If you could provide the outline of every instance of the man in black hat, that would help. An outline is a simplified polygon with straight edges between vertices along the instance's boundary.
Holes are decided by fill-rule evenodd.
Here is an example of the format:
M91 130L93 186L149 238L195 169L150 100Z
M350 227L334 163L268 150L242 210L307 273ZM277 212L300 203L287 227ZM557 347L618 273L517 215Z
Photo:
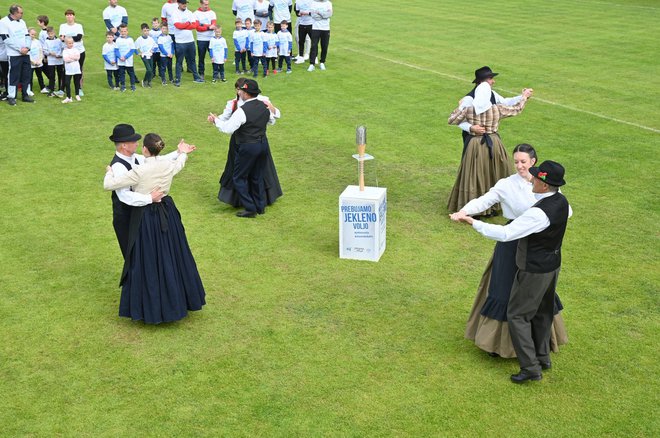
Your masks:
M234 164L233 182L244 210L237 213L237 217L254 218L258 214L263 214L265 210L266 200L263 178L263 172L265 161L268 151L268 143L266 137L266 128L268 124L274 124L276 110L270 101L264 102L256 98L261 92L256 81L247 78L237 90L238 98L244 101L243 105L237 109L227 121L220 120L213 112L208 117L208 121L214 124L221 131L227 134L236 133L237 151Z
M545 161L538 167L533 167L528 170L533 176L533 192L539 201L519 217L507 225L494 225L475 220L469 216L461 218L461 221L471 224L474 229L485 237L502 242L520 239L517 248L516 263L518 271L514 280L508 305L507 318L511 337L521 369L519 373L511 376L512 383L522 383L528 380L542 380L541 370L551 368L549 353L550 332L553 316L555 289L561 263L561 247L568 219L571 213L568 201L558 189L564 184L564 169L560 164L553 161Z
M113 225L122 254L125 258L128 246L130 217L133 207L140 207L155 202L159 202L164 195L158 188L154 188L151 194L141 194L133 191L129 188L124 188L112 192L113 217ZM116 152L110 164L115 176L120 176L131 170L134 165L144 164L144 156L135 153L138 146L138 141L142 136L134 131L133 125L125 124L119 124L114 127L113 132L109 139L115 143ZM176 151L166 156L175 160L179 153Z
M460 107L464 108L472 106L475 96L476 87L483 82L487 82L492 87L495 83L494 77L500 74L494 72L487 65L475 70L475 78L472 82L475 86L461 101ZM533 93L533 89L529 88L524 88L521 95L509 98L504 98L496 92L492 90L490 100L492 105L501 104L509 106L513 106L519 103L523 96L527 98L531 97ZM468 122L464 122L458 125L463 131L464 146L469 142L470 135L481 135L485 133L485 127L478 125L472 125Z

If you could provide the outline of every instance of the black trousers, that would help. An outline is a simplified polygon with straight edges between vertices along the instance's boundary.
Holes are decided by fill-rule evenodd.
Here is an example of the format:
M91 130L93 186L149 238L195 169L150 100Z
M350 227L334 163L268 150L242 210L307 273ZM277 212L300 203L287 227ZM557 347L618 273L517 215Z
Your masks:
M263 213L266 206L266 199L263 175L268 149L268 145L267 140L259 143L250 143L238 144L235 159L233 176L234 188L237 192L241 203L245 210L252 212Z
M321 54L319 60L320 63L325 63L328 50L329 43L330 37L330 31L318 30L312 30L311 37L310 60L310 65L314 65L316 58L318 54L318 44L320 40L321 46Z
M311 40L312 29L312 25L298 25L298 56L304 56L304 48L307 35Z

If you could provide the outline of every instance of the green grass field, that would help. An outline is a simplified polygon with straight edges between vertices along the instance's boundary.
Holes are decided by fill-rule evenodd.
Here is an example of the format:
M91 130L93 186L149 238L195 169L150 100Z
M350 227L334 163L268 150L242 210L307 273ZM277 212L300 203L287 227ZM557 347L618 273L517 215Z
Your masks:
M41 14L48 14L57 30L66 8L72 7L86 30L85 98L68 106L37 94L35 105L0 103L4 152L0 157L1 228L0 247L0 436L659 436L659 193L658 186L660 131L658 36L660 6L656 0L545 1L336 1L327 71L309 73L297 65L293 74L259 79L262 90L281 109L283 117L268 133L285 196L255 220L236 219L233 209L217 201L218 179L225 162L228 138L205 121L206 113L220 111L233 93L233 72L226 83L196 85L187 74L181 88L156 86L122 94L107 90L100 51L103 42L102 1L22 1L28 26ZM495 89L506 97L532 86L536 93L521 116L503 121L500 132L509 151L520 141L534 144L541 157L565 164L567 185L563 189L574 210L564 242L564 258L559 286L570 343L553 356L553 367L540 382L519 386L508 381L518 368L515 360L492 359L463 337L464 326L493 243L447 218L446 202L458 168L462 147L459 128L446 125L447 116L470 87L474 70L484 64L499 72ZM117 317L122 259L112 228L110 194L102 190L103 173L115 150L107 138L116 123L132 123L140 133L159 132L171 151L181 137L198 147L172 187L207 293L207 307L177 323L147 326ZM387 249L378 264L338 259L338 196L348 184L356 184L354 132L359 123L368 126L368 151L378 160L367 165L367 183L388 187ZM140 23L160 14L161 1L125 1L133 37ZM211 1L229 38L233 28L230 1Z

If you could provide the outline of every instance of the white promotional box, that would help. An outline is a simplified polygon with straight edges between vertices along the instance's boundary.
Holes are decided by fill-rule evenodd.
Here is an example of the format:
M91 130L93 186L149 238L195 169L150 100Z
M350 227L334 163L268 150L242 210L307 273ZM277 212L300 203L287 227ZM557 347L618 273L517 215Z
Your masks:
M387 207L386 188L366 187L364 191L360 191L358 186L349 185L339 197L339 248L340 258L361 260L378 261L385 250L386 244L386 217Z

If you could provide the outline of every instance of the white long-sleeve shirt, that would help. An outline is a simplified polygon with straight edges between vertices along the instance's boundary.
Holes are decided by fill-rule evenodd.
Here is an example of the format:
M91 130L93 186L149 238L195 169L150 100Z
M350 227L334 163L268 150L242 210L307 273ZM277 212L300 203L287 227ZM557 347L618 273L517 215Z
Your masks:
M495 104L502 104L508 106L513 106L519 103L522 98L522 95L520 95L508 98L503 97L493 90L492 91L495 98ZM469 96L465 96L461 102L460 108L467 108L473 106L474 97ZM469 122L465 121L458 125L460 128L470 134L470 127L472 126Z
M472 226L477 232L490 239L498 241L506 242L522 238L542 231L550 226L550 221L546 214L539 207L532 207L527 210L520 216L507 225L498 225L486 223L478 220L474 220ZM548 193L534 194L537 201L557 194L554 192ZM572 217L572 211L569 206L568 218Z
M222 132L228 134L232 134L242 126L247 121L246 116L242 108L240 106L231 116L228 120L224 120L218 116L215 120L215 126ZM270 125L274 125L276 120L273 114L270 112L270 117L268 123ZM244 102L245 103L258 99L256 98L249 99Z
M119 200L123 203L130 206L139 207L152 203L151 193L139 193L135 191L132 191L130 186L121 188L115 190ZM145 157L138 154L128 157L117 152L116 153L117 156L134 167L139 166L134 163L139 163L139 165L143 165L145 161ZM111 166L115 179L119 179L130 171L121 163L115 163ZM178 151L174 151L162 157L170 160L174 160L178 158L179 155Z

